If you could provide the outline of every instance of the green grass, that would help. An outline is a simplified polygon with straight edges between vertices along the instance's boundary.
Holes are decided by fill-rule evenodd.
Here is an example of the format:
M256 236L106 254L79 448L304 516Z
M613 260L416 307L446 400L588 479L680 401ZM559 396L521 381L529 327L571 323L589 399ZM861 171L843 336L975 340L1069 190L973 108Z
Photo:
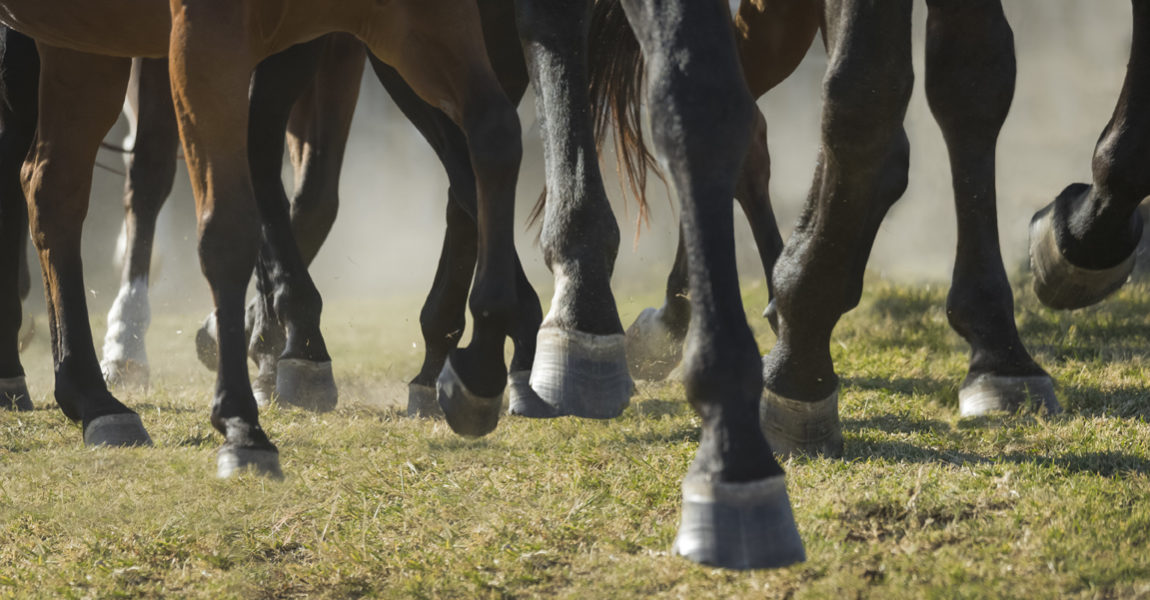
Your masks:
M266 411L263 423L281 449L286 481L277 483L249 475L223 482L213 477L218 439L206 421L213 377L195 362L191 339L199 316L156 316L149 338L154 380L150 391L119 394L141 413L157 445L150 449L83 449L79 427L68 423L50 400L50 367L46 340L38 340L24 356L38 409L30 414L0 413L0 596L97 597L186 595L204 597L643 597L1150 597L1150 397L1150 289L1135 286L1097 308L1066 314L1040 308L1028 289L1019 289L1017 315L1025 341L1057 381L1066 416L964 420L957 417L957 386L965 374L967 349L945 323L945 287L901 286L878 281L839 326L832 345L842 388L846 459L788 461L789 488L809 559L800 566L768 572L728 572L700 567L668 554L678 521L680 480L697 444L697 423L677 384L640 384L631 408L614 422L504 419L494 434L477 441L461 440L441 422L407 420L398 412L423 351L416 319L418 303L329 303L324 320L341 390L341 409L322 416L287 408ZM765 290L754 285L743 298L753 316L764 306ZM629 298L621 312L626 323L656 296ZM774 341L763 319L753 318L761 348Z

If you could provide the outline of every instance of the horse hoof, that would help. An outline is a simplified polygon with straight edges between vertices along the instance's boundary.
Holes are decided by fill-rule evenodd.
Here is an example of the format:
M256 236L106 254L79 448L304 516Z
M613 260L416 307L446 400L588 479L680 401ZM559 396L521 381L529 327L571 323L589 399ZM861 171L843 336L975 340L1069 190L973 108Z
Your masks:
M536 352L530 379L530 386L556 413L586 418L607 419L619 416L629 404L634 385L627 368L624 334L598 335L547 327L539 330Z
M530 418L553 418L561 416L555 409L541 399L530 386L531 370L522 370L509 373L508 379L509 401L508 414Z
M84 444L89 447L104 446L124 447L135 446L152 446L152 440L144 427L138 413L119 413L98 417L89 422L84 429Z
M278 403L295 406L318 412L326 412L335 409L338 399L338 392L335 384L330 361L319 362L300 359L288 359L279 359L276 369L276 398Z
M237 475L243 471L249 469L256 474L278 480L284 479L279 460L278 451L274 449L252 448L239 447L226 443L218 451L217 466L217 477L222 478L229 478Z
M409 391L407 410L407 416L414 418L441 418L445 415L439 405L436 387L420 384L410 383L408 387Z
M1058 247L1053 225L1053 203L1036 213L1029 226L1030 261L1034 277L1034 291L1041 302L1049 307L1057 309L1076 309L1092 305L1102 300L1120 288L1127 280L1134 268L1136 251L1116 265L1103 269L1090 269L1077 266L1069 262Z
M781 456L801 455L837 458L842 457L844 444L838 410L838 392L837 388L828 398L814 402L797 401L782 397L764 387L760 403L760 422L763 433L775 454Z
M1014 412L1027 409L1050 415L1059 414L1062 410L1056 397L1052 379L1046 375L1022 376L1006 376L983 374L965 382L959 391L960 416L965 417L981 416L994 412Z
M106 360L101 363L101 368L106 384L110 387L131 387L143 389L149 386L149 365L145 362L128 359L121 360Z
M779 328L778 323L778 314L776 300L771 299L761 315L767 320L773 333L777 336Z
M34 410L26 384L25 376L9 378L0 378L0 409L4 409L22 411L29 411Z
M664 380L681 359L683 340L673 334L662 319L663 309L647 308L641 312L635 321L627 330L625 336L625 353L632 377L652 381Z
M502 404L502 394L494 397L481 397L470 392L455 371L449 358L446 362L437 380L437 393L438 401L447 422L453 431L460 435L472 437L480 437L493 431L497 425Z
M252 391L258 407L262 409L271 405L275 398L278 374L273 360L270 368L262 365L270 363L261 363L258 373L251 383Z
M672 551L696 563L731 569L758 569L782 567L805 561L805 550L794 519L783 474L760 480L742 483L709 482L685 480L682 487L683 493L682 519Z
M211 371L217 370L218 356L217 335L215 314L213 311L205 320L200 329L196 333L195 340L197 356L202 364Z

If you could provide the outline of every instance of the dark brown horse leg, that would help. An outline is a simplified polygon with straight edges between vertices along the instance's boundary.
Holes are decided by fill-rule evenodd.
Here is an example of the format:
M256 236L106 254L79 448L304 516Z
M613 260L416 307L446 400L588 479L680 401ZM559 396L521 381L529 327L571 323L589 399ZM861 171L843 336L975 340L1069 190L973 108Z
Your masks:
M135 141L127 160L127 176L124 199L125 217L124 223L125 251L120 290L108 313L108 328L105 336L101 366L106 381L110 386L127 385L144 386L148 384L149 370L145 341L150 318L148 287L157 217L172 188L176 171L178 130L172 105L167 59L135 59L133 63L136 86L127 92L137 94L137 117Z
M1122 286L1133 269L1136 251L1144 226L1137 206L1150 194L1150 26L1150 3L1134 0L1133 4L1133 37L1125 81L1113 114L1096 145L1093 158L1093 184L1089 185L1079 183L1070 185L1049 205L1035 214L1030 226L1030 260L1035 275L1034 288L1039 299L1051 308L1074 309L1097 303Z
M764 432L776 452L841 455L843 443L838 416L838 381L829 350L831 332L841 315L859 303L865 264L883 215L905 190L910 148L902 124L913 83L910 34L911 1L893 0L873 4L855 0L828 0L826 8L830 62L825 80L820 164L807 205L774 270L774 280L779 319L779 340L764 360L764 391L760 409Z
M20 180L20 171L36 130L39 60L34 41L3 26L0 31L3 38L0 42L0 71L6 96L0 104L0 409L29 410L33 408L19 356L22 315L22 299L27 296L29 284L20 280L27 279L25 249L28 226L27 208Z
M959 391L961 415L972 416L999 410L1012 411L1026 407L1055 412L1059 410L1051 379L1029 356L1018 334L1014 318L1012 294L1000 253L996 213L995 164L997 136L1009 110L1013 94L1016 71L1012 33L998 0L930 0L927 30L926 67L926 90L931 109L944 135L949 150L958 224L958 244L951 288L946 305L950 325L972 346L969 372Z
M646 59L648 98L656 150L674 184L682 204L682 225L688 257L692 310L682 374L688 399L702 419L702 433L697 454L683 483L683 514L674 550L696 562L731 568L779 567L805 559L804 551L792 513L782 473L756 421L761 378L758 350L744 313L734 261L733 207L731 202L737 176L747 150L754 105L741 75L724 5L686 0L622 0ZM690 63L675 59L690 55Z
M517 0L517 20L536 96L546 163L547 199L540 238L545 260L555 276L555 294L539 333L530 387L559 414L596 418L614 418L627 407L634 387L627 368L624 337L610 284L619 241L619 230L610 209L599 170L590 116L588 91L588 68L585 50L591 3L585 1Z
M42 75L40 89L38 131L23 171L23 187L28 200L32 238L40 254L52 333L56 400L67 417L83 424L86 445L125 445L150 444L150 440L138 416L108 393L95 353L86 304L81 259L81 234L91 186L91 168L101 141L119 114L130 67L130 60L91 55L39 44Z

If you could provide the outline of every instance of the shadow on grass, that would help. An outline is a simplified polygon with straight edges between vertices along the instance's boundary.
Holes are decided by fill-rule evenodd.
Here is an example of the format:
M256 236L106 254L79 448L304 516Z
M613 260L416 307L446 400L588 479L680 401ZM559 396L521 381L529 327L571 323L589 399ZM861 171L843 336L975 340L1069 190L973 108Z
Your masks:
M846 445L844 459L850 460L882 457L903 462L953 464L958 465L1026 464L1063 470L1070 474L1089 473L1104 477L1150 473L1150 460L1141 457L1119 452L1099 452L1069 453L1056 457L1052 457L1015 452L991 458L963 451L920 447L905 442L892 440L852 440Z
M843 418L841 422L845 430L877 429L886 433L924 433L947 434L953 429L950 424L941 420L910 418L905 415L893 414L882 414L860 419Z
M841 382L844 387L853 387L865 390L874 390L906 395L927 395L941 399L953 396L957 399L957 382L946 379L922 377L889 378L869 377L842 377Z
M1068 413L1091 417L1122 418L1138 420L1150 420L1150 386L1131 385L1108 389L1101 389L1095 386L1061 385L1058 389L1058 395Z

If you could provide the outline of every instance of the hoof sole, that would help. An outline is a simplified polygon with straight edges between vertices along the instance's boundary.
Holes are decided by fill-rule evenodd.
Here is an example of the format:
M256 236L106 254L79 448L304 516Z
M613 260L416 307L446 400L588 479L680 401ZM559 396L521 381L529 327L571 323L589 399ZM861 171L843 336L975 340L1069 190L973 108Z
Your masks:
M279 359L276 368L276 399L278 403L299 407L317 412L326 412L335 409L338 399L338 392L335 384L330 361L319 362L300 359L288 359Z
M0 379L0 409L5 409L21 411L29 411L33 410L33 405L26 384L25 376Z
M1056 397L1052 379L1047 375L1025 376L1001 376L988 374L979 376L963 384L959 392L960 416L966 417L982 416L993 412L1016 412L1022 410L1032 410L1049 415L1059 414L1062 409Z
M208 369L212 371L216 371L218 364L218 350L215 313L211 313L207 318L197 332L195 338L196 351L198 359Z
M1079 267L1069 262L1058 247L1053 225L1053 204L1036 213L1029 226L1030 261L1034 277L1033 287L1036 295L1043 304L1054 309L1076 309L1096 304L1120 288L1126 281L1134 269L1136 251L1116 266L1098 270Z
M412 383L407 387L409 391L407 409L407 416L414 418L443 418L444 414L439 405L436 388L432 386Z
M697 563L731 569L754 569L777 568L805 561L805 550L794 519L783 475L757 481L742 483L711 483L684 481L682 519L672 552Z
M820 455L831 458L842 457L844 444L838 410L838 389L822 401L806 402L787 399L764 388L760 403L760 423L765 437L776 455L785 456L796 455L816 456Z
M530 418L555 418L561 416L555 409L541 399L530 386L531 370L523 370L510 373L508 377L508 387L509 403L508 414Z
M120 447L141 446L152 446L152 441L137 413L123 413L102 416L94 419L84 428L84 444L89 447L104 446Z
M105 361L101 363L101 368L106 384L111 387L131 387L143 389L148 387L150 374L148 363L128 359L128 360Z
M476 395L469 391L453 368L449 357L437 380L437 392L438 402L451 429L461 436L479 437L490 433L497 426L502 406L502 395L488 398Z
M540 329L537 340L537 347L530 379L530 386L542 400L552 407L556 413L586 418L607 419L618 417L629 404L634 385L627 368L624 334L597 335L546 327Z
M218 452L217 465L217 477L222 478L229 478L249 469L256 474L278 480L283 479L283 475L279 461L278 451L266 449L241 448L225 444Z
M625 333L625 352L631 375L636 378L652 381L660 381L666 378L680 361L682 356L683 339L674 335L664 322L662 309L648 308L644 309Z

